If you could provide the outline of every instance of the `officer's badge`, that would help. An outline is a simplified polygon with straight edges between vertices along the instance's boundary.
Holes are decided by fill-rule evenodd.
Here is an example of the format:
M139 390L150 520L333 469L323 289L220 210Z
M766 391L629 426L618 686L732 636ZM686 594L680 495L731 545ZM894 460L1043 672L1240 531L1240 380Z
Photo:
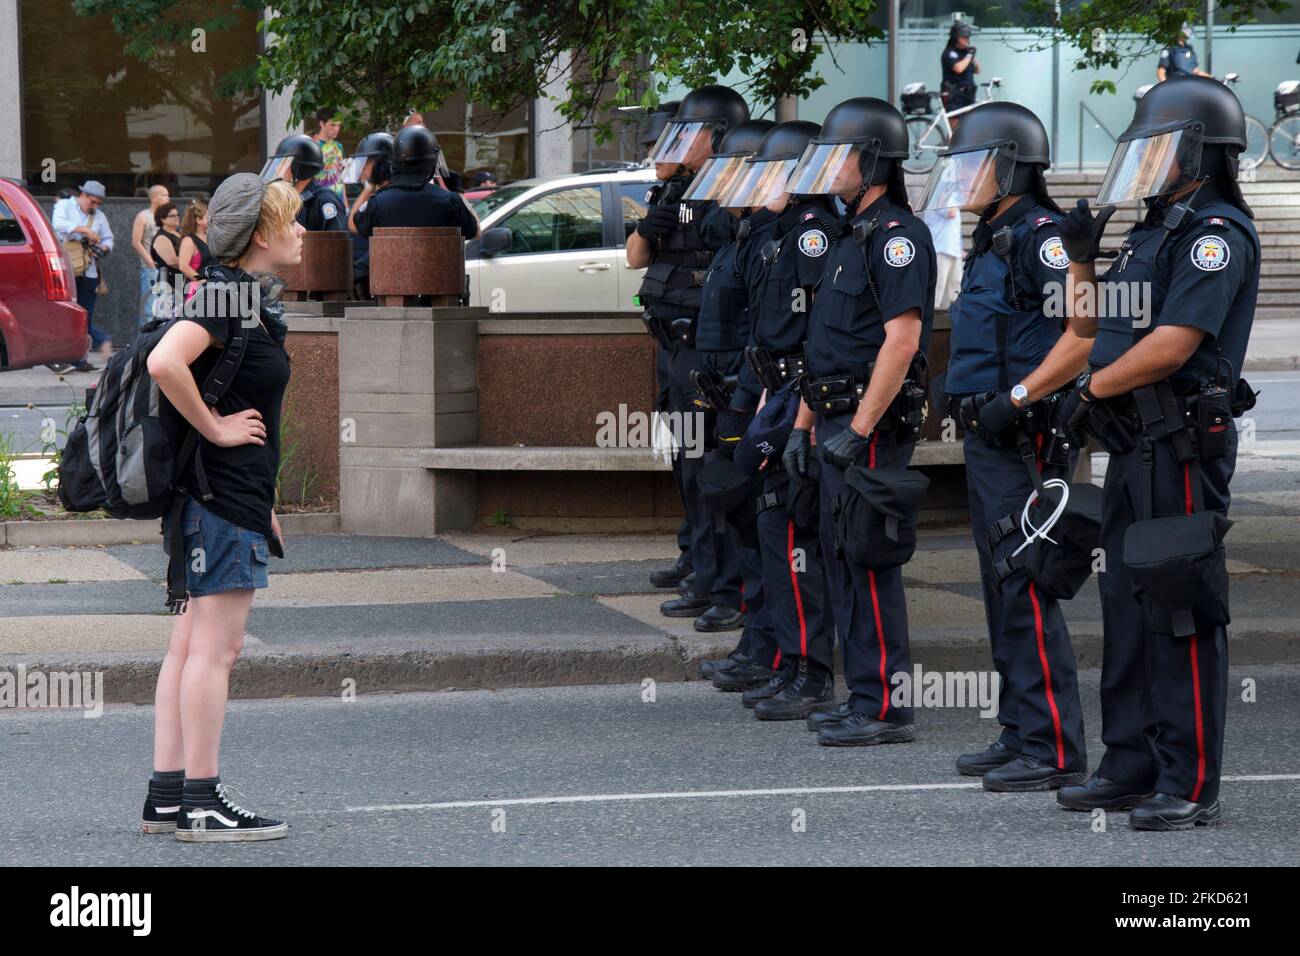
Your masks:
M337 215L337 209L335 204L327 202L321 205L321 210L323 218L328 221L334 219Z
M828 240L826 235L821 229L812 229L803 233L799 238L798 245L801 252L808 257L819 257L825 254L828 248Z
M1058 236L1051 236L1041 244L1039 252L1040 260L1049 267L1055 269L1066 269L1069 264L1069 259L1061 240Z
M1225 267L1229 261L1230 253L1228 245L1224 239L1218 236L1208 235L1198 239L1194 245L1191 254L1193 264L1202 271L1217 271Z
M887 240L884 249L884 257L887 264L893 267L903 267L909 264L915 257L915 249L910 240L904 237L895 237Z

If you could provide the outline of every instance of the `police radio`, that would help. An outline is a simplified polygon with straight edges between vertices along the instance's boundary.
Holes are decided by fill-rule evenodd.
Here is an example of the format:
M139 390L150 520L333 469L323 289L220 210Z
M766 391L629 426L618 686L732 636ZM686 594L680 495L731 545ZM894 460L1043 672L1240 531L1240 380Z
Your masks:
M1005 261L1011 278L1010 284L1012 305L1017 311L1022 308L1019 298L1019 291L1011 258L1014 236L1011 226L1003 226L992 234L991 241L993 250L997 256Z
M1196 426L1197 450L1202 461L1218 459L1227 455L1229 450L1230 423L1233 413L1232 365L1220 355L1214 378L1201 382L1196 399Z

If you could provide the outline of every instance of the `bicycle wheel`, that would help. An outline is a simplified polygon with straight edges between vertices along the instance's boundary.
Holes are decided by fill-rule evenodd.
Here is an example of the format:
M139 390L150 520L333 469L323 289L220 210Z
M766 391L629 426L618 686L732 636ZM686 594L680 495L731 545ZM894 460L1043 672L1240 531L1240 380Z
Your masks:
M938 158L938 150L947 144L947 135L939 125L931 126L933 118L925 116L911 116L905 120L909 138L909 157L901 162L906 173L925 174L931 170Z
M1244 169L1252 169L1258 166L1268 154L1269 136L1268 128L1259 120L1252 116L1246 116L1247 146L1241 153L1239 157L1239 166Z
M1269 142L1269 153L1278 165L1289 170L1300 170L1300 112L1279 119L1272 127Z

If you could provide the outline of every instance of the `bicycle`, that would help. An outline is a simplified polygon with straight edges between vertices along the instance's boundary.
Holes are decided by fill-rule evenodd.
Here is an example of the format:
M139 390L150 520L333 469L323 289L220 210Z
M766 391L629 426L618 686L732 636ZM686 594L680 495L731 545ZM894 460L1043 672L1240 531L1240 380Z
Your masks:
M1247 144L1237 158L1240 170L1254 170L1270 152L1270 129L1260 120L1247 114L1245 118L1247 137ZM1226 86L1235 86L1239 81L1239 73L1226 73L1222 79L1215 78ZM1135 102L1141 99L1155 84L1148 84L1137 88L1133 97Z
M994 100L994 91L1002 86L1002 78L994 77L989 81L976 84L985 91L983 98L967 106L949 112L945 107L942 93L927 90L923 82L908 83L902 90L901 99L909 136L909 157L901 163L907 173L927 174L937 161L939 151L947 146L953 132L950 119L970 111L987 102ZM932 113L931 100L939 98L939 109Z
M1280 83L1274 92L1275 120L1269 130L1268 153L1278 165L1289 170L1300 170L1300 81L1291 80Z

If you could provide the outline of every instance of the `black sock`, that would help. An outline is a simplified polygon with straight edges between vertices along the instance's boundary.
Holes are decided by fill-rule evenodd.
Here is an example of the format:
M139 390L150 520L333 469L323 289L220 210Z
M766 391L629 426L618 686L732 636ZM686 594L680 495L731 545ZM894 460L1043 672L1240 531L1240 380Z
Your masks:
M216 787L220 782L220 776L205 778L185 778L183 784L183 791L185 796L198 798L215 796Z
M159 785L165 789L173 789L181 787L184 779L184 770L170 771L160 771L154 770L150 779L150 783Z

